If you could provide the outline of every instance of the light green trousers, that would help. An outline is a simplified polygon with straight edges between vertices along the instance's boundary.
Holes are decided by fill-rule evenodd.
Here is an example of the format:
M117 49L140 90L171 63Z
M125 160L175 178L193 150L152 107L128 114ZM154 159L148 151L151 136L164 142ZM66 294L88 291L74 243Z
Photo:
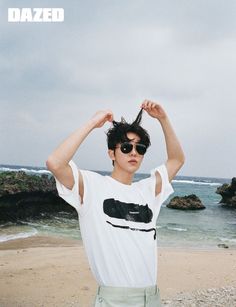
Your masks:
M157 286L153 286L145 288L139 288L113 287L99 286L95 300L94 306L97 307L162 307L159 288Z

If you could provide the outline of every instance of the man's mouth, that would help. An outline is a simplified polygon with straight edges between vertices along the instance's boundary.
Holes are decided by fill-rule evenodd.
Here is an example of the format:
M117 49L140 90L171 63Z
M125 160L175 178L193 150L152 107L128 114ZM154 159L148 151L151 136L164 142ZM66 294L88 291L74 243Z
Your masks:
M134 159L127 161L132 164L137 164L137 161Z

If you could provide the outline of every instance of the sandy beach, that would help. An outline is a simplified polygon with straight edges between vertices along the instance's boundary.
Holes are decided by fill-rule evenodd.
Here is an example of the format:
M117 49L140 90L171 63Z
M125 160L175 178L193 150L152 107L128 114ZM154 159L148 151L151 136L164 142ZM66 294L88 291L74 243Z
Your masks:
M48 237L35 236L30 238L7 241L0 244L0 266L1 270L0 281L0 307L59 306L78 306L87 307L91 306L96 292L97 285L90 271L83 246L80 241ZM236 306L236 250L230 249L199 250L159 248L158 253L159 268L158 275L158 284L164 306L185 306L184 301L178 297L187 297L208 289L207 293L220 295L220 293L230 291L230 301L225 306L232 306ZM195 306L214 306L201 304ZM217 306L224 306L218 301ZM225 299L221 296L221 301Z

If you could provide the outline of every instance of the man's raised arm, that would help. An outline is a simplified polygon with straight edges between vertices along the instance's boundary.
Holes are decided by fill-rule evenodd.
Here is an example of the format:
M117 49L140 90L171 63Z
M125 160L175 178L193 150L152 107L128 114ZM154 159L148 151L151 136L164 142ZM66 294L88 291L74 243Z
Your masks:
M181 146L167 115L163 108L158 104L148 100L145 100L141 106L151 117L156 118L160 122L165 138L167 153L167 157L166 165L169 178L170 182L175 176L184 163L185 161L185 157Z
M47 167L59 181L69 189L73 189L74 181L72 171L70 165L69 167L69 162L72 158L78 149L81 144L91 131L95 128L99 128L103 126L105 122L113 120L113 114L109 109L104 111L99 111L86 123L80 128L75 131L58 146L49 156L46 162ZM82 183L80 178L80 193L81 191L81 185Z

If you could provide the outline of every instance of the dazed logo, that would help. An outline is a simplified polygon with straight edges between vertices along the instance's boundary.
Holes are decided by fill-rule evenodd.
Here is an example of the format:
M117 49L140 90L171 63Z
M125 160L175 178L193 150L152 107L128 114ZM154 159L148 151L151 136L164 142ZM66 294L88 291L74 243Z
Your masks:
M64 20L64 9L62 8L8 8L8 22L63 22Z

